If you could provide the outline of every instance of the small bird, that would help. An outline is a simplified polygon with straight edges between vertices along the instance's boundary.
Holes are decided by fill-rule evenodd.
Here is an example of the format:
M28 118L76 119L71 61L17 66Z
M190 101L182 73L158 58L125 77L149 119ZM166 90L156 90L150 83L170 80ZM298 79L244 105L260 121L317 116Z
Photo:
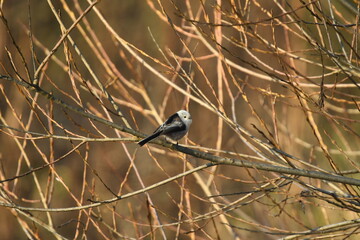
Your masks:
M184 110L180 110L174 114L169 117L166 121L155 130L153 134L138 142L139 145L142 146L153 139L161 135L163 135L175 141L179 140L180 139L186 135L192 122L192 119L190 113Z

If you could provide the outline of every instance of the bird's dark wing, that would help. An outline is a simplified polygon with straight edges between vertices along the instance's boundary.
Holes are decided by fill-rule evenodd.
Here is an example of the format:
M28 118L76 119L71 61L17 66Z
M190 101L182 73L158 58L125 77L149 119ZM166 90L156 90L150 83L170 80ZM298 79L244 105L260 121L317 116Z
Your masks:
M173 114L164 124L161 128L162 128L162 134L168 134L173 132L177 132L186 130L186 126L177 114Z
M181 131L186 129L186 126L185 126L177 113L176 113L172 115L161 125L152 133L156 133L165 134L175 131ZM173 126L172 125L171 127L172 123L176 123ZM165 129L165 133L164 131Z
M169 117L164 123L164 125L168 125L173 122L176 121L181 121L180 117L179 117L178 113L175 113Z

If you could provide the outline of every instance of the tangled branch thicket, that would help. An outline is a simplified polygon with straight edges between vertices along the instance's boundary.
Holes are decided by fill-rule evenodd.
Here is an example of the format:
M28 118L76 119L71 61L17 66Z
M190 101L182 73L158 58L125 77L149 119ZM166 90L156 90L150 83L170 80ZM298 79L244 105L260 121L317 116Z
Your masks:
M0 140L0 233L3 239L300 239L358 239L360 229L359 163L360 157L360 82L358 25L360 6L350 1L287 1L283 0L233 1L97 1L48 1L1 1ZM151 132L171 114L180 109L187 109L194 119L188 136L176 146L161 138L140 148L136 142Z

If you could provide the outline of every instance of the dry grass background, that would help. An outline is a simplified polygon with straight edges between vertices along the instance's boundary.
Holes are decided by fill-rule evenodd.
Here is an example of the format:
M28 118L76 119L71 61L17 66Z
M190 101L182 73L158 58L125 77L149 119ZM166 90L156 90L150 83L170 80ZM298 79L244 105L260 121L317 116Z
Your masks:
M359 168L360 152L359 41L358 37L359 5L350 1L287 1L281 0L229 1L151 1L73 1L55 0L5 1L1 2L0 73L0 233L1 239L305 239L357 239L360 227ZM189 134L177 147L161 139L141 148L135 143L178 109L188 109L194 119Z

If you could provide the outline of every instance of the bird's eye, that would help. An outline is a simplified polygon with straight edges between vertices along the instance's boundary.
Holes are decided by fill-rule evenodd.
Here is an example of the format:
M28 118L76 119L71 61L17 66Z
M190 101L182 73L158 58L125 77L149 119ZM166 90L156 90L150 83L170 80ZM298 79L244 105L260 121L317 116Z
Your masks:
M187 116L184 116L184 118L187 118Z

